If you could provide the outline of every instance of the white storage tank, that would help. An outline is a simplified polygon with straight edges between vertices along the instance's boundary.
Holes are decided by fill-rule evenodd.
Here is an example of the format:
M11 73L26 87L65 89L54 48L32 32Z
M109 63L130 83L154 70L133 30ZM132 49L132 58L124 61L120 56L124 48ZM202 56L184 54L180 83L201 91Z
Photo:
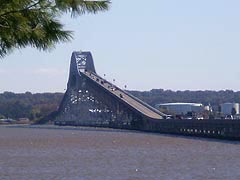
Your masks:
M225 115L231 115L233 111L233 107L235 110L237 115L238 113L239 115L239 103L225 103L221 104L221 112Z
M172 112L176 114L176 115L187 114L189 112L198 112L196 113L202 112L204 111L204 107L203 104L197 103L165 103L161 104L157 104L154 106L158 109L162 109L161 108L165 109L169 112Z

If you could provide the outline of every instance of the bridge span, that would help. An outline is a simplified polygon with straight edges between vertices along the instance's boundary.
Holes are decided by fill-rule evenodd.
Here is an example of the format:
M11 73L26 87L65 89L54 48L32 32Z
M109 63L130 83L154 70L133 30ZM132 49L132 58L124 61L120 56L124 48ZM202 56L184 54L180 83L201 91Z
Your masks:
M96 73L92 56L90 52L73 52L71 59L69 77L67 88L59 108L55 121L56 125L92 126L97 127L101 127L120 128L154 132L178 134L198 136L218 138L233 139L240 140L240 121L232 120L186 120L166 119L167 115L157 110L125 91L103 78Z
M98 75L92 72L84 71L86 72L82 72L81 74L90 79L101 86L104 89L113 95L119 98L119 100L123 101L130 106L143 115L154 119L163 119L164 115L165 117L166 115L156 110L154 110L136 98L135 98L128 93L119 88L111 83L102 78Z

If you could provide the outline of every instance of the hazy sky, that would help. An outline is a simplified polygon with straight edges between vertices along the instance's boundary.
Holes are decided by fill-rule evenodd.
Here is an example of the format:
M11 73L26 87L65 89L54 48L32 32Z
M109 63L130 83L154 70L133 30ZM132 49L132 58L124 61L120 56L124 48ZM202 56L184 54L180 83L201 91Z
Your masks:
M74 38L71 42L57 45L56 48L48 52L40 52L31 48L16 50L5 58L0 60L0 92L8 91L19 92L31 91L32 92L63 92L67 84L70 59L72 51L79 50L84 50L91 51L93 55L97 72L100 75L106 74L108 80L116 79L116 84L123 88L125 84L129 90L149 90L155 88L178 90L219 90L232 89L236 91L240 90L240 0L154 0L148 1L130 0L113 0L110 11L93 15L85 15L78 18L72 19L65 15L62 19L68 29L75 31Z

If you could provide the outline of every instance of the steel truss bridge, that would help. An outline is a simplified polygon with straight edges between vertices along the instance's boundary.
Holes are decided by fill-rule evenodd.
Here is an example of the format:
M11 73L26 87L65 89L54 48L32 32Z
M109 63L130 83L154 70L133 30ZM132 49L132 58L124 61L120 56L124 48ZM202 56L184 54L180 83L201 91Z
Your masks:
M71 58L69 78L66 91L59 108L55 122L56 125L92 126L97 127L103 127L131 129L154 132L179 134L230 139L240 139L240 121L226 120L184 120L166 119L167 115L157 110L125 91L100 76L96 73L92 56L90 52L73 52Z

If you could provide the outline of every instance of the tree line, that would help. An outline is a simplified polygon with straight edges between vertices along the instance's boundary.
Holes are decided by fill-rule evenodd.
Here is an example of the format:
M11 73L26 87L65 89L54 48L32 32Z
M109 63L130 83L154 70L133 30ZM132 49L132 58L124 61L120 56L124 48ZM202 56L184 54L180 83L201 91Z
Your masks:
M49 114L57 110L62 99L64 94L62 93L40 93L32 94L31 92L21 93L5 92L0 94L0 118L10 118L14 119L23 118L28 118L32 121L37 121L43 118ZM149 91L127 91L130 93L154 107L156 104L161 103L180 102L184 102L201 103L205 105L211 104L217 110L218 105L222 103L229 102L233 102L240 103L240 91L236 92L231 90L211 91L188 91L190 90L182 91L177 91L158 89L153 89Z
M32 121L36 121L46 116L52 112L57 110L63 96L63 93L39 93L33 94L30 92L22 93L18 94L11 92L5 92L1 94L0 95L0 118L10 118L15 119L24 118L28 118Z
M159 103L171 103L176 102L197 103L201 103L204 105L208 105L217 106L223 103L227 102L231 102L240 103L240 91L234 92L236 91L230 90L210 91L211 90L199 91L192 91L188 90L182 91L177 91L158 89L153 89L149 91L129 91L130 93L146 102L151 105L154 106Z

